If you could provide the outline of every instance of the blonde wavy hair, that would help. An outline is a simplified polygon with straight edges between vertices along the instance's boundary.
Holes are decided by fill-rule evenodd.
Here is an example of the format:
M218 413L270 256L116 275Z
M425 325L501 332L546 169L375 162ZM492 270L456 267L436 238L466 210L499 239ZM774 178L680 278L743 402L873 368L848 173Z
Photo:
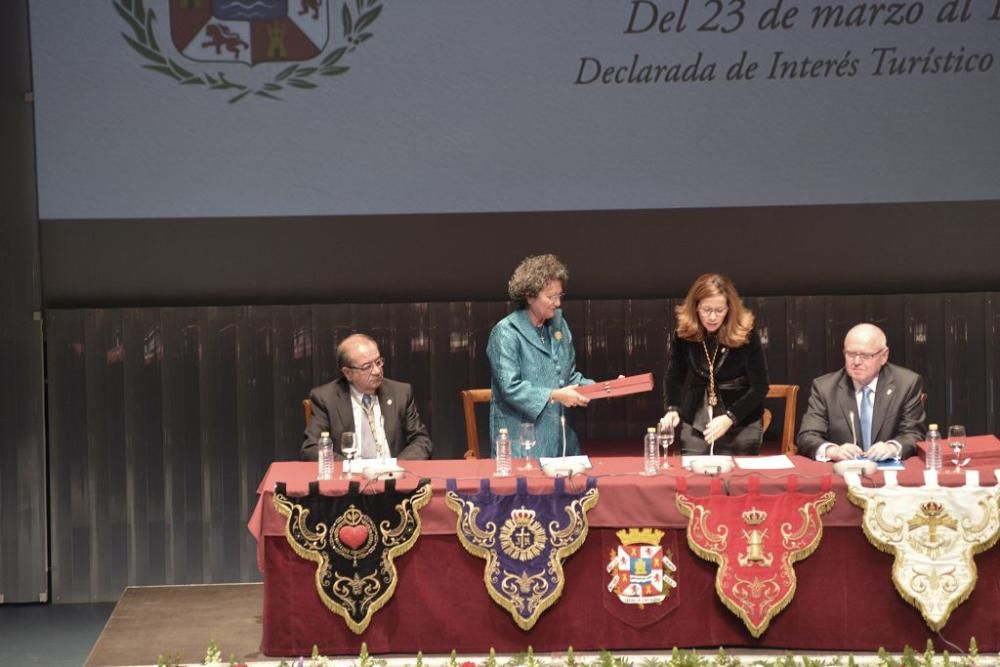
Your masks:
M568 281L568 268L553 254L544 254L524 258L514 271L508 283L508 293L511 299L519 302L520 306L526 306L528 297L537 297L543 288L551 281L559 281L564 289Z
M745 307L732 281L726 276L715 273L707 273L698 277L689 290L683 304L677 306L675 310L678 322L677 333L680 338L693 342L704 341L706 332L702 325L697 311L699 303L704 299L719 296L725 297L728 309L725 319L718 332L718 337L721 344L731 348L740 347L748 342L754 321L754 314Z

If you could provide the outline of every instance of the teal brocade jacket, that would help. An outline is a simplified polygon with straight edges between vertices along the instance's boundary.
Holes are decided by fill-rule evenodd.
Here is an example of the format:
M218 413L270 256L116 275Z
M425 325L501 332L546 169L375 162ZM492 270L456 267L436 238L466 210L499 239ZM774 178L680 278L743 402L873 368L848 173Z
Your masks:
M575 384L592 384L575 368L575 352L570 331L562 317L561 308L544 326L545 342L532 324L526 309L522 308L513 312L496 324L491 333L487 347L492 374L492 396L490 408L490 456L494 455L495 441L500 428L507 427L515 454L519 453L518 432L521 422L533 422L535 426L536 444L531 453L532 457L560 456L562 452L562 433L560 417L565 409L561 404L549 401L552 389ZM579 440L567 424L566 441L566 455L580 454Z

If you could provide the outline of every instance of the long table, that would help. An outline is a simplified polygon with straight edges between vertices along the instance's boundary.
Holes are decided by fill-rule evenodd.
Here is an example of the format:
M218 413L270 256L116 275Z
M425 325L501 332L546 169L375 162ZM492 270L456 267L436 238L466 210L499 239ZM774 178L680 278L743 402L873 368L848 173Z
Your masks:
M790 474L798 476L799 491L816 492L832 481L837 503L824 517L824 537L816 552L795 566L798 579L796 596L757 640L717 597L714 581L716 566L697 557L686 545L686 521L673 502L679 478L685 478L690 496L708 495L711 479L684 471L673 458L671 471L654 477L640 476L641 458L595 458L589 475L597 477L601 502L588 514L591 532L582 548L565 562L566 585L561 598L528 632L520 630L507 612L490 600L484 585L484 562L466 553L455 535L456 516L443 502L447 479L456 479L459 490L473 492L494 470L490 460L402 462L409 474L397 483L400 489L414 488L421 478L431 479L433 501L421 511L422 533L412 550L396 560L399 580L395 594L362 635L352 633L341 618L328 611L316 593L315 564L296 556L285 539L285 519L272 506L274 484L284 481L290 495L304 494L315 477L315 463L273 462L258 488L259 498L248 527L257 540L258 564L264 575L262 652L271 656L307 655L315 644L323 654L355 654L364 641L372 653L413 653L480 652L492 646L502 652L523 651L529 644L537 651L616 649L735 646L811 650L901 650L904 645L922 648L933 634L918 611L897 594L890 579L892 558L869 545L860 527L861 510L847 501L845 481L831 473L831 465L793 456L794 470L752 472L737 470L726 476L729 494L745 494L751 474L760 475L763 493L781 493ZM628 609L607 593L606 565L618 542L615 531L633 526L665 529L662 545L672 553L679 585L662 605ZM980 579L973 593L952 615L941 635L962 647L974 636L982 651L1000 651L1000 547L976 556ZM899 474L900 485L921 485L923 462L914 456ZM996 484L995 467L1000 469L1000 459L972 459L984 485ZM970 437L969 452L1000 452L1000 442L993 436ZM553 482L536 471L526 475L531 491L549 491ZM346 481L321 482L321 493L344 493ZM514 492L514 479L492 479L495 492ZM958 475L942 474L942 485L959 485Z

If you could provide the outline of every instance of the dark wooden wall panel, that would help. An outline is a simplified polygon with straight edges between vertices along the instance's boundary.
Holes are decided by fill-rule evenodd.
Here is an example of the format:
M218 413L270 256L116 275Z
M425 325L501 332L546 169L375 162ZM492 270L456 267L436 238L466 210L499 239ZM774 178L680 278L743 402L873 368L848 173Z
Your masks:
M945 367L946 371L947 423L964 424L970 433L980 433L986 430L988 406L985 401L987 383L986 344L985 293L951 294L945 296Z
M775 384L796 384L788 381L788 352L786 343L788 338L787 325L786 300L782 298L764 297L746 299L746 305L755 313L755 325L765 351L771 382ZM779 441L785 412L784 400L773 399L766 401L766 407L772 411L772 422L765 436L767 440Z
M87 525L97 520L83 507L90 495L90 479L85 468L87 460L86 436L88 432L86 402L86 372L84 366L84 311L56 312L47 313L47 359L50 375L48 384L49 440L49 462L51 553L51 572L60 574L61 584L51 597L54 601L91 599L90 591L81 589L91 580L89 562L91 553L87 547Z
M890 359L897 363L901 363L923 376L928 397L926 409L929 423L937 422L942 428L946 428L948 419L946 390L947 384L947 371L945 361L945 340L944 295L908 295L905 299L906 337L902 359L890 351Z
M253 499L243 489L254 488L259 480L258 471L265 470L273 456L275 433L275 396L284 393L279 388L286 384L277 380L273 340L277 335L278 312L288 308L275 308L273 315L267 308L248 307L240 315L240 326L236 327L237 340L236 345L235 426L237 432L235 458L229 462L227 467L232 473L230 500L239 504L233 507L235 516L249 517L253 509ZM247 579L255 576L256 562L252 556L253 538L235 522L236 532L233 544L244 543L229 556L230 560L239 564L239 579ZM288 402L294 406L294 399Z
M201 425L200 433L201 453L200 463L202 508L200 525L203 550L203 579L214 581L225 580L238 572L239 554L238 549L242 536L238 529L238 522L241 491L237 487L239 467L245 464L239 457L238 423L242 416L237 413L238 396L245 394L237 377L238 355L237 327L246 329L246 323L239 315L240 308L202 308L199 314L200 338L198 373Z
M485 348L491 328L511 307L506 302L442 302L438 303L226 307L57 311L48 312L51 428L52 590L57 601L114 600L126 584L199 583L258 580L254 544L244 527L255 502L257 483L272 460L297 458L303 430L301 402L311 388L336 376L335 342L354 330L371 332L387 359L387 376L412 383L420 412L431 430L437 458L460 458L466 447L459 391L489 385L490 373ZM767 356L772 384L800 384L799 419L806 405L811 379L842 366L843 335L858 320L876 321L888 332L891 359L925 375L929 417L943 426L962 420L971 433L996 432L1000 312L995 292L919 295L748 297ZM664 374L678 299L567 301L564 312L574 334L579 370L596 380L652 370L657 381L653 392L620 400L596 401L585 411L570 411L583 438L634 441L637 455L642 432L661 416L664 403ZM778 438L783 411L779 401L770 402L775 418L768 437ZM478 410L482 449L486 449L487 407Z
M799 384L803 394L808 394L812 379L839 366L827 358L827 331L825 325L825 297L812 297L792 297L787 300L787 345L788 373L786 382L781 382L781 378L774 374L770 375L771 383ZM808 398L804 395L799 402L804 405Z
M0 153L0 536L0 603L43 602L49 599L49 559L45 420L44 333L40 313L43 303L39 254L39 232L36 214L36 195L33 118L34 109L27 96L32 91L27 0L10 0L0 3L0 140L4 149Z
M622 352L625 361L619 371L626 375L653 371L655 391L638 395L623 403L626 423L654 425L662 415L664 407L664 393L662 384L668 357L667 341L674 326L673 300L632 300L627 303L627 314Z
M628 301L586 301L567 303L565 318L572 330L578 352L577 367L585 376L597 381L616 377L625 371L625 342ZM584 411L568 411L582 439L608 439L625 430L625 405L623 401L609 400L596 400Z
M126 499L128 531L128 583L162 584L166 581L165 558L166 551L164 498L165 492L163 469L164 453L162 351L158 310L129 309L122 313L123 345L129 353L124 356L124 411L126 458L130 463L126 471Z
M201 326L197 309L171 309L162 312L164 352L163 394L165 502L167 509L167 583L196 583L203 580L201 515L204 504L202 496L201 392L199 367Z
M265 396L271 389L273 394L271 410L274 422L272 430L266 437L272 438L269 450L271 459L288 459L296 452L301 441L304 427L301 401L308 396L314 375L313 366L318 348L313 342L323 340L313 335L313 309L309 306L282 306L263 310L272 312L273 328L269 333L271 344L270 354L275 362L272 372L274 384L270 387L254 378L258 384L257 391ZM266 365L266 360L260 359L261 366Z

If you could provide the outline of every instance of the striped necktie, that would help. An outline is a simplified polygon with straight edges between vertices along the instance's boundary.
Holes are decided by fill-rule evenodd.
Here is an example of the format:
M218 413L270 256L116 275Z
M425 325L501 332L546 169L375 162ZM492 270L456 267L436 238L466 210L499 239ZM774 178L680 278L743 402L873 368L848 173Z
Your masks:
M378 430L376 425L373 404L374 400L372 395L365 394L362 399L362 407L367 419L369 430L371 437L371 442L374 443L374 454L376 458L383 458L384 454L383 449L378 436Z

